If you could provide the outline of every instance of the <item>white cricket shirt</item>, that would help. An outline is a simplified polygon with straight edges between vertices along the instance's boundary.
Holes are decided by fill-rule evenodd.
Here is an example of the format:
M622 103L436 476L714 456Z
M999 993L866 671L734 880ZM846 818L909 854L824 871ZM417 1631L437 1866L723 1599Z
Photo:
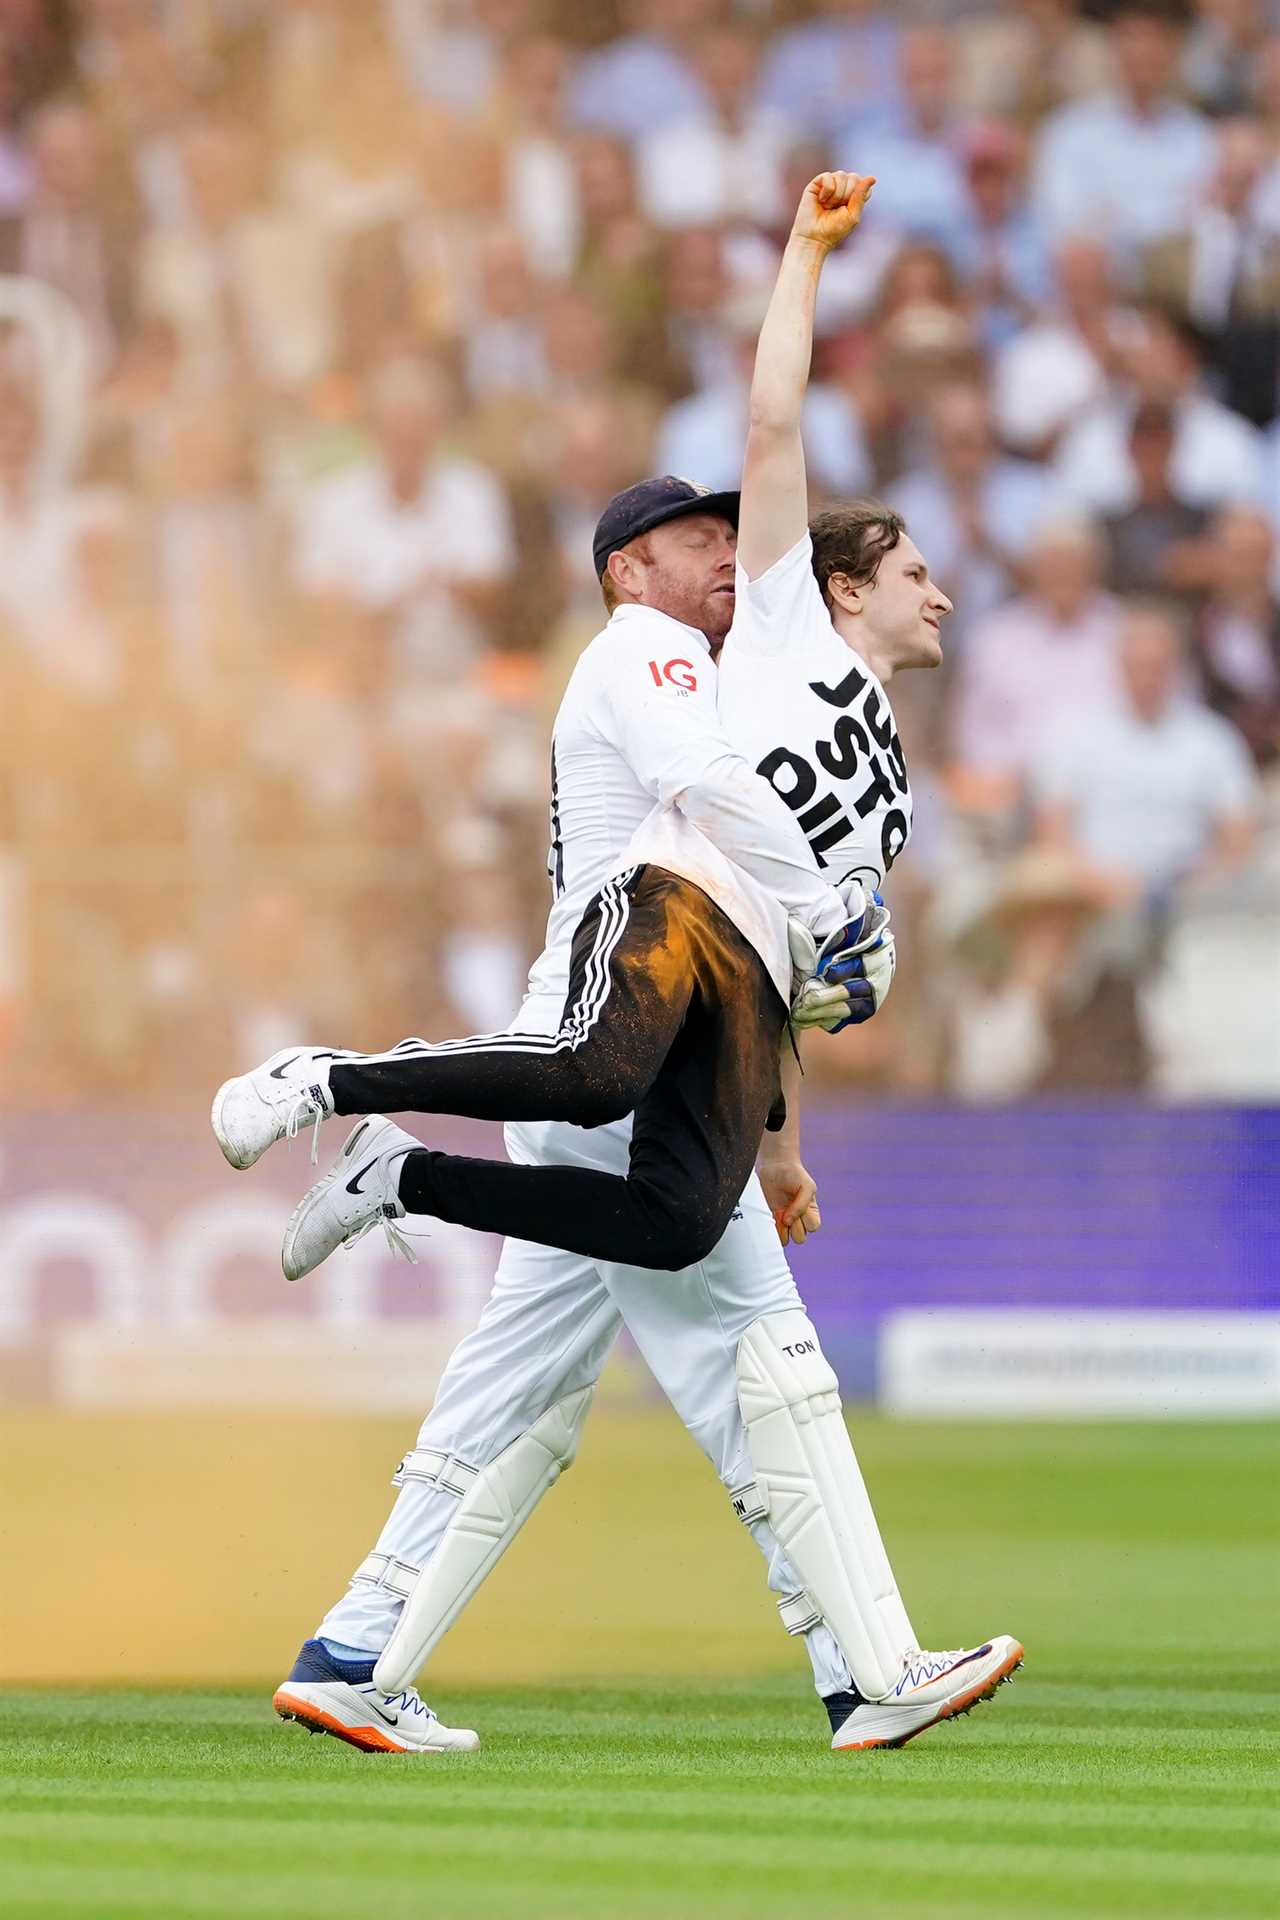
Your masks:
M726 735L785 801L804 834L819 871L838 884L853 878L875 890L911 835L912 803L905 761L887 693L871 667L836 633L812 569L812 544L808 534L755 581L737 567L735 618L718 663L718 710Z
M529 994L564 1001L573 934L590 900L609 878L630 865L651 861L690 879L710 895L761 955L785 1000L791 996L785 917L795 913L822 939L846 918L840 898L820 876L791 810L775 798L723 732L717 710L715 669L705 635L649 607L623 605L579 657L553 727L550 874L554 897L544 950L530 973Z

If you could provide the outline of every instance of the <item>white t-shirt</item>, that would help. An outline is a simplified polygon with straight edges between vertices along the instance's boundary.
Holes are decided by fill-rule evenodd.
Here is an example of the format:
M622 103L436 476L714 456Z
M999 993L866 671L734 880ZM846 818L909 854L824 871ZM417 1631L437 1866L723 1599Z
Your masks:
M1082 849L1102 865L1139 875L1148 888L1171 885L1196 864L1220 824L1249 815L1256 808L1257 780L1241 739L1229 722L1188 700L1177 700L1152 724L1132 712L1099 712L1085 730L1074 726L1062 730L1049 749L1038 784L1042 800L1071 807L1073 835Z
M843 904L815 867L802 831L724 734L716 706L716 672L704 634L648 607L621 606L579 657L553 727L550 875L554 895L545 948L530 974L529 994L564 999L573 934L587 906L609 877L646 860L688 877L712 897L760 954L785 999L790 995L785 918L793 912L821 937L843 923Z
M904 756L886 691L870 667L836 632L812 570L812 543L808 534L755 581L737 567L735 619L721 654L718 681L718 712L727 736L792 809L820 871L837 884L851 878L876 889L912 832L912 802Z

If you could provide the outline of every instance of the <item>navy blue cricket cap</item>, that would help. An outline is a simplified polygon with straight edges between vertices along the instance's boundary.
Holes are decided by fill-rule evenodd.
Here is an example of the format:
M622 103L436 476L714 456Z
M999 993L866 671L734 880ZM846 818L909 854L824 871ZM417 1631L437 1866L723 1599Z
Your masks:
M597 578L603 577L611 554L660 525L691 513L709 513L728 519L736 529L738 523L740 495L737 491L716 492L682 478L666 475L642 481L614 496L601 515L594 534L593 554Z

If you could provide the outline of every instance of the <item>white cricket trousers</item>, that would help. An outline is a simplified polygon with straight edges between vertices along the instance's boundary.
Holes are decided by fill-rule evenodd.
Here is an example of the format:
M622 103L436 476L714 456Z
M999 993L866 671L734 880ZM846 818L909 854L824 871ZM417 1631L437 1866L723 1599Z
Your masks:
M475 1330L461 1341L446 1366L433 1407L420 1428L417 1447L447 1451L474 1467L486 1465L564 1395L595 1383L623 1323L651 1371L728 1489L753 1478L735 1383L737 1346L741 1336L760 1315L803 1308L758 1180L754 1174L722 1239L706 1259L676 1273L600 1262L528 1242L505 1242L492 1292ZM630 1120L587 1131L561 1122L509 1125L505 1135L509 1157L520 1164L581 1165L609 1172L626 1172ZM402 1487L374 1550L419 1568L430 1560L457 1506L456 1495L411 1480ZM386 1587L354 1583L315 1631L332 1640L378 1653L390 1637L402 1603ZM825 1624L804 1635L820 1695L851 1687L848 1664ZM769 1587L781 1598L803 1588L766 1522L757 1520L749 1529L767 1562ZM726 1500L726 1525L734 1520Z

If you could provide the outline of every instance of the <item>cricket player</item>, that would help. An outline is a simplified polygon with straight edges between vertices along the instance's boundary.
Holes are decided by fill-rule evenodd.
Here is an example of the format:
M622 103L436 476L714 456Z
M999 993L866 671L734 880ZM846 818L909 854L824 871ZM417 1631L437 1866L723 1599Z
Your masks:
M596 1379L622 1320L725 1483L735 1508L763 1549L787 1629L804 1636L837 1748L896 1744L987 1695L1022 1654L1007 1638L950 1654L921 1654L903 1610L843 1424L838 1393L781 1252L769 1201L799 1238L818 1224L812 1184L799 1161L794 1115L767 1148L719 1242L683 1271L670 1274L526 1241L508 1241L481 1325L454 1353L417 1445L395 1475L400 1494L379 1542L275 1696L278 1711L371 1749L434 1751L477 1744L473 1733L444 1729L408 1683L573 1452ZM760 549L779 542L784 574L800 545L824 631L805 625L800 670L820 637L823 668L841 667L806 693L835 712L817 740L804 703L797 732L783 703L773 714L775 739L760 760L814 841L842 819L846 830L814 846L813 870L833 852L850 873L876 883L910 831L909 789L883 686L897 665L932 664L947 603L908 552L883 604L876 574L904 537L884 509L861 508L836 544L851 631L869 641L861 658L828 616L809 562L798 429L818 272L825 252L855 226L869 183L825 175L805 195L763 338L742 511ZM723 580L732 564L734 501L686 499L685 510L633 532L624 514L654 502L637 488L605 512L596 554L612 619L602 640L641 619L655 693L675 712L668 688L694 699L722 628ZM589 852L601 808L567 809L565 768L601 760L616 713L615 684L634 687L635 648L614 645L603 684L571 685L555 729L557 793L553 802L553 883ZM588 1131L556 1121L509 1125L507 1147L517 1167L611 1173L636 1164L625 1121L612 1118ZM406 1166L418 1143L378 1118L358 1125L334 1170L299 1209L345 1216L344 1239L378 1221L362 1194L383 1154ZM569 958L548 941L518 1025L525 1035L561 1035ZM743 653L770 662L784 650L770 632L771 556L752 583L738 567L737 590L756 588ZM726 966L723 941L701 953L691 938L675 956L715 977ZM849 982L819 988L831 1024L850 1013ZM652 534L675 523L690 555L707 559L689 569ZM833 784L830 795L801 797L813 760ZM788 517L794 501L774 456L783 451L799 491L798 530ZM790 575L781 582L788 606L810 612ZM699 579L711 583L700 608L680 588ZM760 514L751 510L755 467L765 476ZM614 859L630 821L616 808Z
M837 947L871 946L859 985L871 1013L892 978L892 947L884 916L855 880L842 894L819 875L792 809L729 743L718 724L713 659L733 616L735 496L710 496L692 484L666 476L628 489L607 507L595 536L595 564L618 602L611 621L578 661L556 723L553 743L552 906L546 947L515 1028L438 1045L411 1039L372 1057L309 1047L287 1049L218 1090L211 1121L228 1162L243 1169L300 1122L318 1125L333 1113L376 1116L351 1134L341 1174L310 1194L285 1233L284 1272L295 1280L367 1226L416 1212L598 1258L670 1270L703 1258L719 1240L746 1185L767 1120L779 1108L780 1043L794 992L787 915L797 916L811 969L827 935ZM628 1164L622 1174L558 1165L526 1166L431 1152L378 1117L382 1110L450 1113L511 1122L566 1121L590 1129L633 1116Z

